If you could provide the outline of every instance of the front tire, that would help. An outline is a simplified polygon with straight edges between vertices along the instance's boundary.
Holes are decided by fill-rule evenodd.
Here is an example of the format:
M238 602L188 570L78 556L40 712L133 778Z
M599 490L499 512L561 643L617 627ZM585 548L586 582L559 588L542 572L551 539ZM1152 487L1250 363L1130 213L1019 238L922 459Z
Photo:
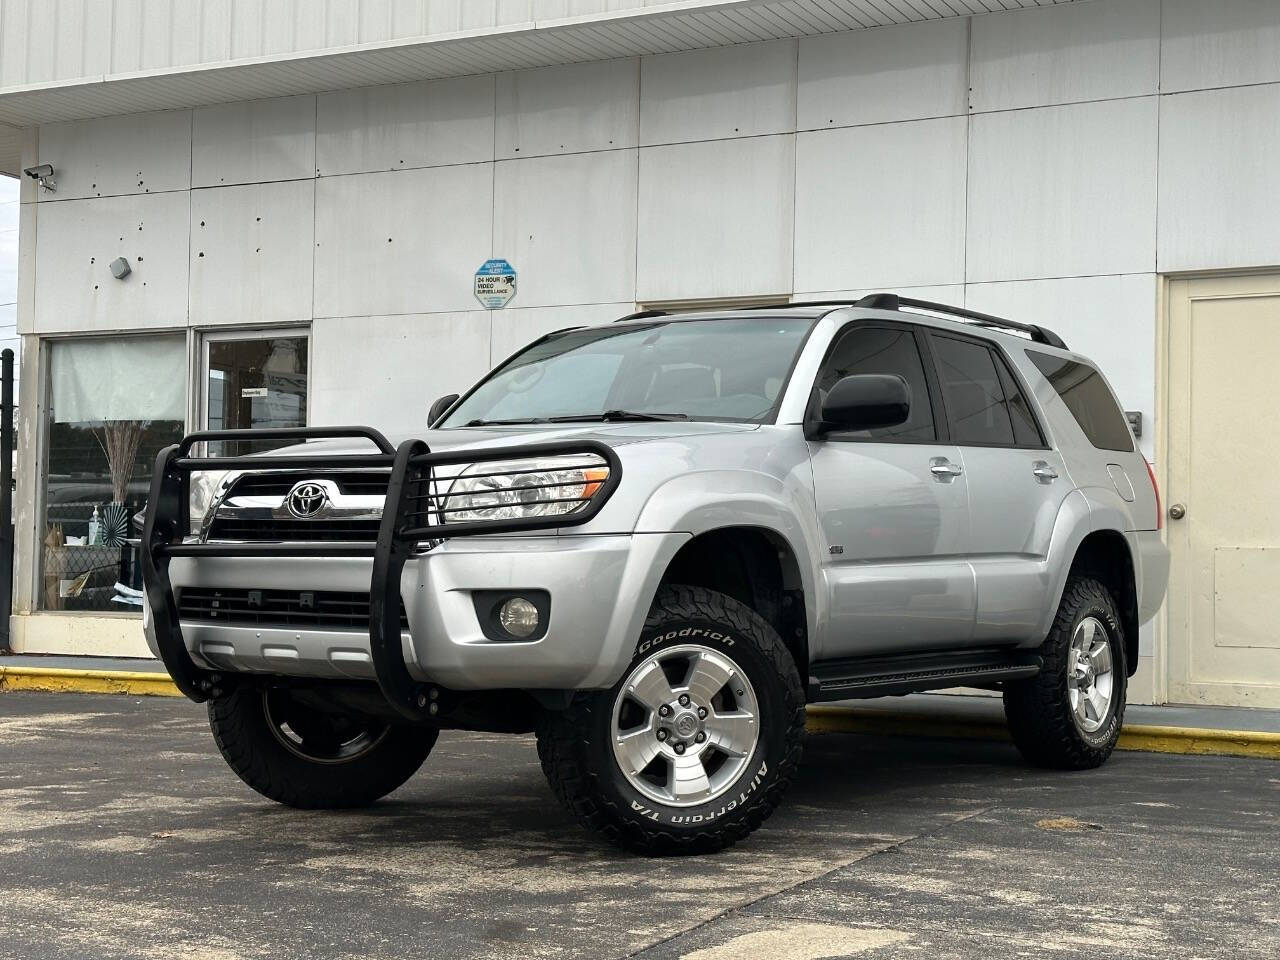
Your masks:
M1040 674L1030 679L1006 684L1004 692L1005 712L1012 738L1025 759L1038 766L1076 771L1100 766L1113 752L1123 723L1128 675L1124 635L1113 597L1099 581L1083 577L1070 577L1067 582L1054 624L1040 651L1044 662Z
M578 693L568 710L544 715L538 730L539 755L550 785L565 807L588 827L624 849L650 855L707 853L727 847L751 833L772 813L796 773L802 749L804 700L799 674L790 653L771 626L747 606L724 595L699 587L667 586L658 592L629 669L611 690Z
M305 809L339 809L366 806L397 789L418 770L436 742L438 730L395 726L376 720L322 711L307 705L285 689L241 686L228 695L208 702L208 712L213 736L226 762L243 781L263 796L289 806Z

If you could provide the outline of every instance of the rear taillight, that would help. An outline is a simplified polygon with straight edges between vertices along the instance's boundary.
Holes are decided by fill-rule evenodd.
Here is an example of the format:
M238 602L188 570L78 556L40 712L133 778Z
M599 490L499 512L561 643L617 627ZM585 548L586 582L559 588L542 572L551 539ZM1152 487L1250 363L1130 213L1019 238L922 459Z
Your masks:
M1155 498L1156 516L1156 530L1162 529L1163 512L1161 504L1160 491L1153 470L1151 463L1146 461L1144 457L1144 462L1146 466L1153 493Z

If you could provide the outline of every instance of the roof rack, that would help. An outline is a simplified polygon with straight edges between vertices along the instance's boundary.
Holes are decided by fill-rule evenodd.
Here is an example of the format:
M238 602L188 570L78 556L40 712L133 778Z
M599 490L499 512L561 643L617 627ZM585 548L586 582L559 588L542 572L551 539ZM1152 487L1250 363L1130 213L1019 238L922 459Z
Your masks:
M903 297L893 293L876 293L867 295L857 300L824 300L793 302L751 307L746 309L779 309L787 307L801 307L840 306L899 311L904 307L957 318L984 327L1016 331L1027 334L1032 341L1063 349L1068 349L1064 341L1054 331L1035 325L1025 324L988 314L936 302Z
M667 311L656 309L650 309L637 312L618 318L613 322L623 322L665 316L669 315Z
M881 294L866 296L856 305L876 309L899 310L904 307L955 317L984 327L1014 331L1027 334L1032 341L1063 349L1068 349L1064 341L1053 331L1037 325L1021 323L985 313L925 300L901 297L895 294Z
M760 304L737 308L741 310L760 310L813 307L856 307L900 312L902 308L943 315L988 328L1014 331L1025 334L1033 341L1066 350L1067 346L1060 336L1050 329L1036 325L1021 323L996 316L936 302L904 297L891 293L877 293L867 295L857 300L837 299ZM670 315L666 310L645 310L620 318L618 322Z

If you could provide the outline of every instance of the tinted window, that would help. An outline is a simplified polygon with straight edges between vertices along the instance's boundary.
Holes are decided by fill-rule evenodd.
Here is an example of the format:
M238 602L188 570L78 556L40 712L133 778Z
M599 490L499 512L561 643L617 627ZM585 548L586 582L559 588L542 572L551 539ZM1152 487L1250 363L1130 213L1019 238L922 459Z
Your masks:
M1015 434L1004 391L994 358L989 348L980 343L934 335L932 341L938 375L947 412L951 442L959 444L1015 445Z
M1016 443L1020 446L1044 446L1045 442L1030 406L1004 360L997 355L997 366L1000 379L1013 425Z
M1065 404L1088 439L1096 448L1128 452L1133 451L1133 440L1127 422L1105 382L1097 370L1085 363L1028 350L1027 355L1048 380Z
M817 382L820 403L832 386L843 377L858 374L897 374L908 383L911 402L909 419L905 423L892 427L863 431L842 431L831 436L855 439L931 440L936 438L926 379L914 334L908 329L858 326L842 335L824 365Z

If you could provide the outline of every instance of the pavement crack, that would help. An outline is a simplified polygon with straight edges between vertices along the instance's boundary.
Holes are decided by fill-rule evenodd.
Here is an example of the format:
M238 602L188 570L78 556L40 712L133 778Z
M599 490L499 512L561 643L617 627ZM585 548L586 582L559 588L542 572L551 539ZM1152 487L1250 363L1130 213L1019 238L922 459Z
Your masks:
M815 884L849 867L895 851L920 840L931 838L954 826L997 809L994 805L954 815L945 822L909 837L880 844L832 867L823 872L760 895L748 901L730 906L706 919L623 955L624 960L630 960L650 951L763 903L810 884ZM787 919L786 915L778 915L777 919Z

